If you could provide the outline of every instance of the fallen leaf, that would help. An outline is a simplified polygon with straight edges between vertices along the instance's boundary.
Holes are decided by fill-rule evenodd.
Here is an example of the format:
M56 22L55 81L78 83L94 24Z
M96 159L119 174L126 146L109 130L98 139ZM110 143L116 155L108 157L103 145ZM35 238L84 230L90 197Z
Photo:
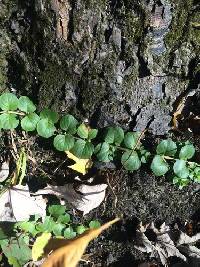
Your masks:
M0 171L0 182L2 182L6 180L8 178L9 174L9 162L8 161L4 161L1 166Z
M69 241L67 241L67 244L63 246L63 241L61 240L62 242L61 247L55 250L45 261L42 265L41 267L76 267L84 252L89 242L94 239L106 229L121 219L117 218L103 225L99 228L86 231L85 233L74 239Z
M69 158L75 161L75 164L68 166L68 168L70 168L84 175L86 174L88 169L92 166L92 163L91 159L82 159L78 158L75 156L70 152L69 151L65 151L68 157Z
M51 237L51 233L42 233L42 235L36 238L36 239L33 245L32 250L32 257L33 261L37 261L44 253L44 248L47 244Z
M83 212L83 216L84 215L88 213L92 210L100 205L104 199L107 186L107 184L89 185L82 184L77 186L73 184L67 184L63 186L55 186L49 185L45 188L34 193L38 195L43 194L49 194L56 195L58 198L66 200L68 203L72 205L72 207Z
M45 217L46 213L46 203L42 196L38 196L34 197L30 196L30 194L29 189L27 185L25 186L18 185L10 188L3 192L0 196L0 221L24 221L29 219L30 215L38 214L39 215L43 218Z

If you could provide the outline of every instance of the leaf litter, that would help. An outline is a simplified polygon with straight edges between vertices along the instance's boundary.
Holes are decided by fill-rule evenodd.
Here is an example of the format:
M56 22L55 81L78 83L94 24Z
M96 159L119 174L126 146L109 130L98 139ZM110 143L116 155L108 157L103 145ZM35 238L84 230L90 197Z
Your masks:
M200 240L200 232L190 238L187 234L183 232L176 226L172 228L168 226L164 223L158 229L153 222L150 224L143 226L141 222L136 232L136 241L135 248L143 252L150 253L150 257L155 258L159 258L162 264L167 267L168 266L169 258L174 256L179 258L186 262L187 262L187 257L200 258L200 249L193 245ZM156 236L156 240L151 241L147 234L148 230L152 230Z

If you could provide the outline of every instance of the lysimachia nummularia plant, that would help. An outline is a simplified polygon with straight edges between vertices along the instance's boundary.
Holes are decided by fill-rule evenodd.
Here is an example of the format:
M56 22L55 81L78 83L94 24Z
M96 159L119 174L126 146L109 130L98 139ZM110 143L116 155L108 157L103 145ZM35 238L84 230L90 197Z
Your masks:
M190 142L182 143L176 143L170 139L163 140L158 144L154 156L142 145L141 140L144 133L134 132L125 132L120 126L113 126L101 129L99 134L98 129L92 129L85 123L79 123L71 114L66 114L61 116L56 112L47 108L36 114L36 107L30 99L26 96L18 97L11 93L5 93L0 96L0 107L2 111L0 113L0 128L5 130L16 129L20 124L23 131L30 132L36 131L38 135L44 138L53 138L53 145L59 151L69 151L79 158L86 159L92 158L102 162L119 161L126 170L133 171L140 169L141 165L151 161L150 168L156 176L162 176L168 173L171 175L174 184L176 184L181 188L186 185L191 181L196 182L200 182L200 165L190 159L194 158L195 150L194 146Z

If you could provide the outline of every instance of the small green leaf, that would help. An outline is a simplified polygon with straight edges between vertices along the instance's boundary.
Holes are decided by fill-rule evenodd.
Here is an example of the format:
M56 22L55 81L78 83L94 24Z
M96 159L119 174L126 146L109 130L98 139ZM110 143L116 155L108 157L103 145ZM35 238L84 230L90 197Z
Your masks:
M74 137L71 135L67 134L65 135L57 135L54 139L53 143L55 148L60 151L67 151L71 149L74 145Z
M75 143L75 144L71 151L76 157L84 159L88 159L91 158L92 155L94 151L94 147L92 143L84 141L85 140L77 140Z
M189 170L186 166L186 162L184 160L180 159L181 160L176 160L176 162L174 164L173 169L175 174L179 177L184 179L188 177L189 175Z
M98 144L95 148L95 153L98 160L104 162L108 162L110 161L109 157L110 151L109 152L110 148L110 145L107 143L106 142Z
M0 123L2 128L6 130L13 129L17 127L19 123L19 121L14 114L10 114L6 113L5 114L1 114L0 117Z
M26 221L18 223L18 226L21 230L29 233L33 236L35 236L38 232L35 227L35 225L36 227L35 222Z
M78 227L77 225L76 231L79 235L80 234L84 233L87 229L84 225L79 225Z
M89 133L89 129L84 123L80 125L77 130L77 133L80 137L85 139L88 138Z
M168 140L162 140L158 145L156 149L157 154L169 156L174 156L177 151L177 147L175 142L174 142L170 139L166 139Z
M54 124L55 123L59 120L59 116L57 112L54 111L47 108L43 110L40 112L40 118L43 119L48 119L50 121Z
M76 237L76 233L70 225L69 227L65 229L64 233L64 237L68 239L72 239Z
M60 205L53 205L49 206L48 210L49 212L53 217L58 218L59 216L64 214L66 210L66 208L64 206Z
M19 98L18 105L18 109L24 112L29 113L33 113L36 109L36 107L30 99L26 96L22 96Z
M177 185L179 188L180 189L181 189L189 184L189 180L187 179L183 179L179 177L175 176L174 178L173 176L173 184Z
M153 172L155 176L161 176L166 174L169 168L168 164L164 160L160 155L156 155L156 157L155 155L151 164L151 169Z
M56 129L53 123L47 119L42 119L38 122L37 127L37 131L39 135L45 138L49 138L49 137L53 136L54 133Z
M53 228L53 232L55 236L62 236L62 232L65 227L65 225L60 223L56 223L58 224L55 224Z
M46 216L44 222L42 223L37 224L36 226L36 230L40 232L52 232L53 230L53 228L56 223L50 216Z
M10 93L5 93L0 96L0 108L3 110L9 111L13 111L17 109L18 107L18 99L14 94Z
M124 139L124 143L125 147L130 148L128 149L133 149L136 145L138 141L138 139L140 135L140 133L138 132L127 132L125 135Z
M101 225L99 221L95 220L94 220L90 222L89 225L90 229L96 229L100 227Z
M74 134L76 133L76 127L78 123L78 122L73 116L68 114L68 115L63 116L60 121L60 125L61 129L65 130L67 133Z
M89 138L90 140L96 138L97 134L98 134L98 130L96 129L91 129L89 132L88 136L88 140Z
M124 166L126 170L132 171L137 170L141 167L141 162L136 151L126 151L128 152L124 152L122 156L121 161L122 165Z
M40 117L35 113L31 113L27 115L21 120L21 125L22 129L28 132L29 131L34 131L36 128L37 124L40 119Z
M60 215L57 220L57 222L65 224L68 224L71 220L71 218L69 214L67 213L64 214L66 215Z
M181 148L179 155L180 160L181 159L186 159L184 160L190 159L194 156L195 152L195 149L193 145L192 144L189 144L185 145L185 146Z
M124 132L122 128L120 127L114 126L116 127L108 127L106 130L106 131L104 139L106 143L111 144L116 143L114 144L120 145L124 138Z

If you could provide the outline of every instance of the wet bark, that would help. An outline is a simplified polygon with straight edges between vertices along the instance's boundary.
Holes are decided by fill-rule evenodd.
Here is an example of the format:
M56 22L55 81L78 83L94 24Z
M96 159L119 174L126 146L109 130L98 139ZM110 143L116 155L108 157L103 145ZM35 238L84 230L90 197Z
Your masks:
M197 0L138 0L134 1L130 0L35 0L0 0L0 25L1 29L0 38L1 51L0 56L0 78L1 92L7 89L31 96L40 108L49 107L61 112L70 112L81 119L89 118L94 126L101 127L112 124L118 124L127 129L141 130L148 126L152 129L154 134L164 134L169 130L172 112L176 107L179 99L191 90L197 90L198 86L200 69L198 64L200 48L199 15L200 6Z

